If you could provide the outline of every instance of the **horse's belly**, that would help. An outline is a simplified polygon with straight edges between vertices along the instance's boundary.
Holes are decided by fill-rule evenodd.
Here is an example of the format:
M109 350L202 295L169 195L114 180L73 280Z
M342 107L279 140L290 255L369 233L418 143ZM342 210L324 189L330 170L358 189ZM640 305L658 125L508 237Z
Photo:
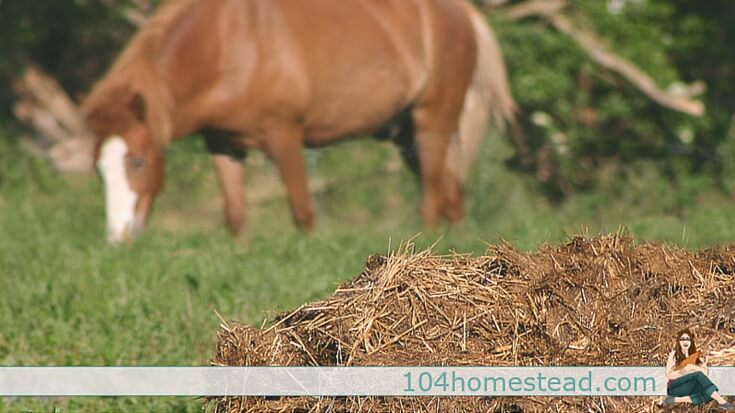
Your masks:
M319 147L327 145L341 139L355 137L372 133L386 122L377 125L372 123L368 125L344 125L340 127L339 125L326 125L323 127L307 129L304 136L304 144L308 147Z
M305 142L310 145L322 145L339 138L371 133L376 130L387 122L408 105L405 95L405 88L398 84L393 87L388 87L371 93L369 88L355 95L348 93L333 96L330 100L316 103L310 107L309 114L305 122Z

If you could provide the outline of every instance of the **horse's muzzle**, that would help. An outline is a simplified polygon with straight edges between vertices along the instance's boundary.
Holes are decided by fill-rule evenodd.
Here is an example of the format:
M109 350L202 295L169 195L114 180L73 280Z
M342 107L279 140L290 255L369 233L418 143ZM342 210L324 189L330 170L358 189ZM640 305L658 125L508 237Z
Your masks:
M107 239L108 243L114 245L126 242L130 243L142 232L145 226L144 221L139 219L134 219L132 222L125 226L120 230L108 229L107 234Z

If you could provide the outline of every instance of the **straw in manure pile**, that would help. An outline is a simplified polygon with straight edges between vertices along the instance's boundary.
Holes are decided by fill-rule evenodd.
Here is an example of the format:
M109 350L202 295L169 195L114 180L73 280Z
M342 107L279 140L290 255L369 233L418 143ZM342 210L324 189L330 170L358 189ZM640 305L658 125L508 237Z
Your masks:
M265 330L234 322L222 324L213 364L232 366L508 366L621 365L664 366L678 329L692 327L698 337L698 348L709 351L708 365L734 365L735 350L735 246L693 252L654 243L637 244L621 233L593 238L575 237L562 246L542 246L537 252L521 253L507 245L491 246L484 256L438 256L428 251L416 252L410 245L388 256L370 256L361 275L339 287L328 299L307 304L290 313L280 315ZM272 398L248 397L211 399L217 412L651 412L659 410L655 397L455 397L344 397L338 398L292 397Z

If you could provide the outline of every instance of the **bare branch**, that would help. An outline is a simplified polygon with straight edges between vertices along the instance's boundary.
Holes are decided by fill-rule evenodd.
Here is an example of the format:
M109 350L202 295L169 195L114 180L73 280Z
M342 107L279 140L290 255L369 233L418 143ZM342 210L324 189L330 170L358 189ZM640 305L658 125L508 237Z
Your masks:
M133 8L126 10L125 14L126 20L136 27L141 27L147 21L147 17L144 13L139 10Z
M33 66L27 68L19 78L14 80L13 87L20 99L13 107L16 118L34 131L34 138L24 139L24 146L31 148L32 152L50 158L58 170L67 171L81 171L88 172L92 170L92 145L93 139L78 108L56 81Z
M69 133L82 133L85 129L83 119L74 103L55 80L34 67L30 66L26 68L21 77L14 82L14 88L17 94L22 98L15 108L15 114L22 120L27 120L33 122L42 130L49 131L49 138L56 141L66 138ZM49 113L53 115L53 119L48 118Z
M503 9L504 13L513 20L520 20L528 17L539 16L544 16L559 12L568 5L567 4L566 0L533 0L514 5Z
M477 7L482 10L488 10L497 8L503 6L511 0L472 0L472 3Z

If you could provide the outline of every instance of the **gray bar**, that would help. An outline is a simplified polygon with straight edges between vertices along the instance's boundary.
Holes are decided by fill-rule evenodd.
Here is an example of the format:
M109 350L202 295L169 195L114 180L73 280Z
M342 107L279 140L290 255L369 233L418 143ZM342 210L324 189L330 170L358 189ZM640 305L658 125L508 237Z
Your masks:
M663 367L579 367L0 367L0 396L300 396L304 395L321 396L629 396L665 395L667 382ZM735 395L735 367L711 367L708 375L724 395Z

